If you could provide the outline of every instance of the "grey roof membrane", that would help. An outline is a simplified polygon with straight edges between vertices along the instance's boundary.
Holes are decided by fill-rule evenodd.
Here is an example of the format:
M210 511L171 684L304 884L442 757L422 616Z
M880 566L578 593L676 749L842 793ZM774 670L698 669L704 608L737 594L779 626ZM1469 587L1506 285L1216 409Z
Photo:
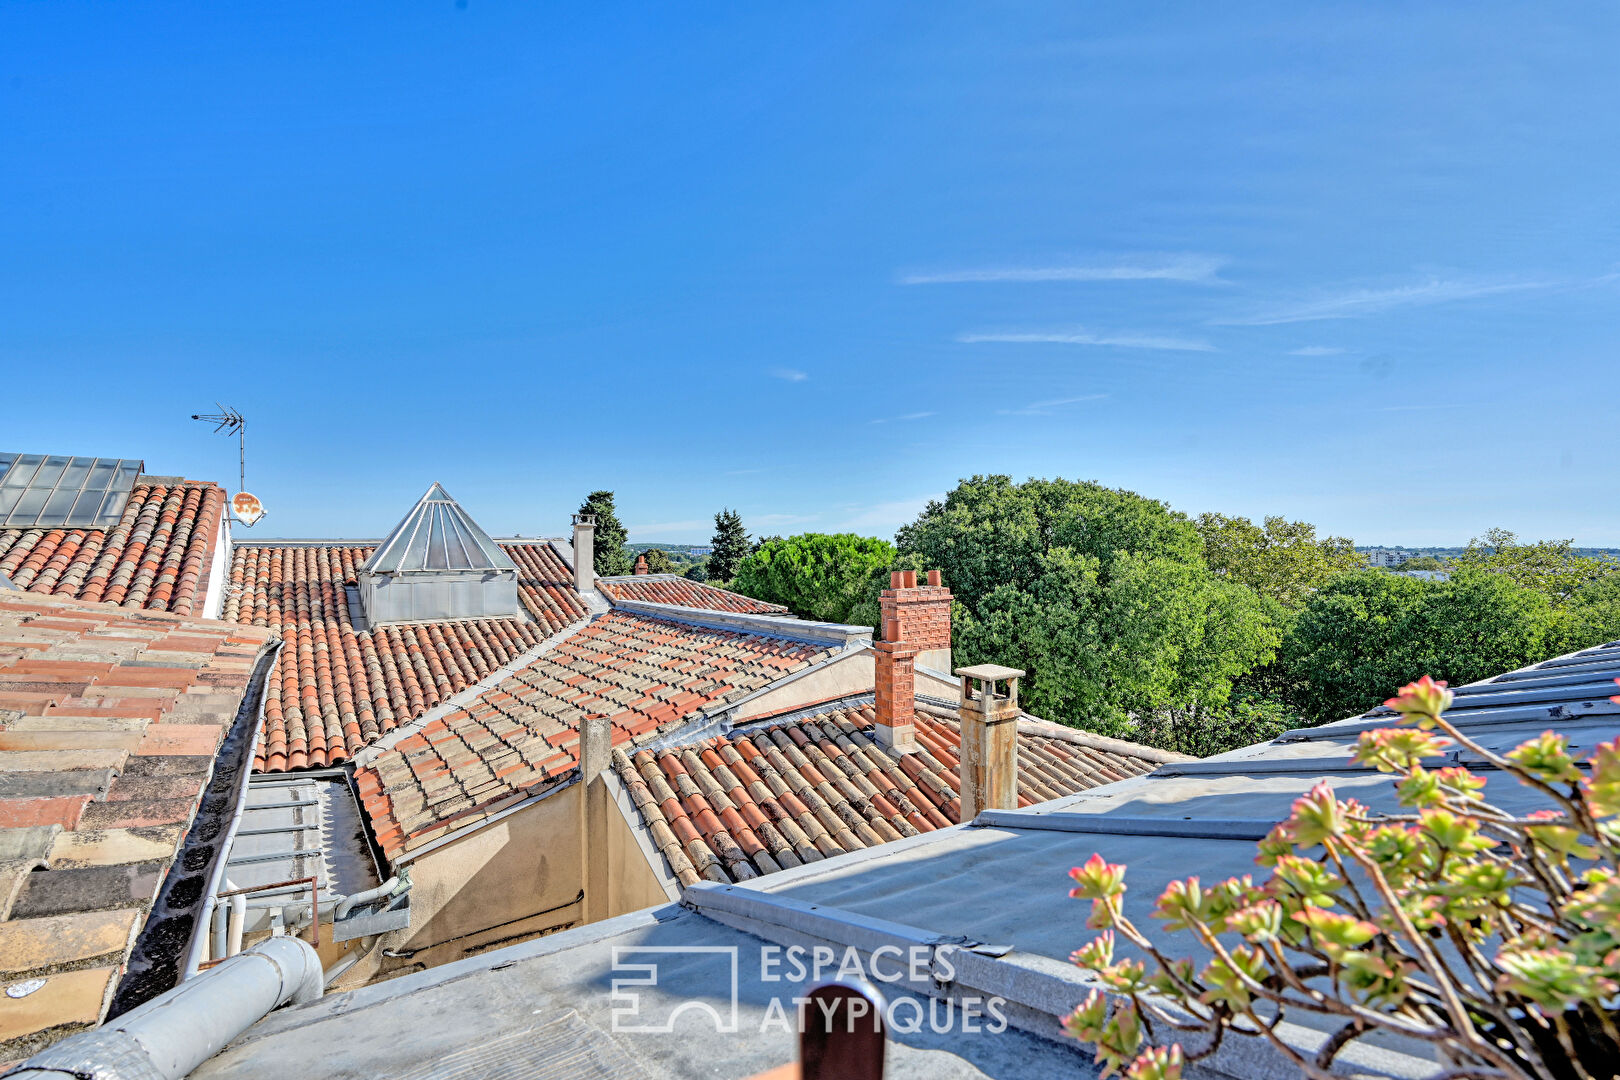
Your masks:
M854 947L867 957L883 944L926 946L937 960L933 978L888 987L890 995L924 994L955 998L987 992L1003 997L1018 1029L994 1036L963 1032L896 1039L890 1053L891 1075L1034 1077L1092 1075L1090 1062L1059 1034L1058 1019L1087 995L1090 986L1066 958L1095 934L1084 926L1088 905L1069 899L1067 871L1097 853L1128 866L1127 913L1142 926L1157 926L1148 913L1167 882L1195 874L1208 881L1254 872L1255 838L1287 813L1293 800L1321 779L1378 809L1395 806L1391 779L1349 761L1359 731L1391 719L1369 714L1200 761L1167 763L1153 773L1022 810L986 813L975 824L944 829L725 887L704 882L683 893L683 907L656 909L550 937L271 1016L198 1075L279 1076L289 1060L332 1068L335 1053L344 1076L391 1072L391 1064L519 1033L569 1011L658 1076L745 1076L791 1058L791 1041L744 1025L742 1035L715 1035L713 1021L693 1015L656 1040L611 1031L609 948L613 943L742 949L742 995L758 1015L760 996L783 993L750 970L766 945ZM1448 718L1491 750L1504 750L1551 727L1567 735L1582 752L1620 732L1620 708L1608 700L1620 670L1620 641L1462 687ZM1439 1070L1420 1047L1356 1044L1348 1063L1373 1076L1425 1076ZM1283 1059L1256 1039L1229 1039L1215 1060L1216 1074L1249 1077L1296 1075ZM694 959L659 985L654 1006L668 1011L683 1000L712 1001L725 982ZM1482 769L1491 799L1508 808L1531 809L1532 799L1505 775ZM1289 1026L1289 1041L1308 1051L1321 1042L1323 1031ZM1197 956L1189 936L1165 938L1173 953ZM939 957L952 959L951 978L940 978Z
M381 543L361 568L362 572L387 574L444 571L517 571L517 566L494 541L438 483L434 483L408 514Z
M141 460L12 453L0 453L0 528L62 528L109 529L117 525L144 464Z

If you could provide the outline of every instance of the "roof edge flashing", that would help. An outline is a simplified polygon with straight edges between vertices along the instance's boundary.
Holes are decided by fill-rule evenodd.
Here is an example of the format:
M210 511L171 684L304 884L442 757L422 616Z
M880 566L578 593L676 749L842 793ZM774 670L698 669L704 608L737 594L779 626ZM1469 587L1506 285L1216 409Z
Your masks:
M786 616L746 614L630 600L613 600L613 606L616 610L719 630L812 643L827 643L845 645L870 642L872 635L871 627L805 621Z

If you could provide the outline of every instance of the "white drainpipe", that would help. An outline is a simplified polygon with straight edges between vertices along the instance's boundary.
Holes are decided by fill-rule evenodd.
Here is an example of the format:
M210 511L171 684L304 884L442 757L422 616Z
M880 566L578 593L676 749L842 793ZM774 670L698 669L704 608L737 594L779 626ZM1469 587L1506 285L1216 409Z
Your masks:
M324 984L321 962L313 947L298 938L276 936L253 947L98 1028L73 1035L31 1057L6 1076L8 1080L63 1080L64 1074L84 1080L180 1080L272 1010L286 1003L304 1004L321 998Z

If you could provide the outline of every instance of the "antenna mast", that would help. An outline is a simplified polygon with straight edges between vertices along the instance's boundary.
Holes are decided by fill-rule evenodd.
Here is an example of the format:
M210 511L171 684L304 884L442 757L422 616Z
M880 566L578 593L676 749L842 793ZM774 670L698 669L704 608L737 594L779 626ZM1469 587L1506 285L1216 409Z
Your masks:
M215 403L220 412L213 414L192 414L191 420L216 424L215 433L236 434L239 442L239 491L245 491L245 419L237 410Z

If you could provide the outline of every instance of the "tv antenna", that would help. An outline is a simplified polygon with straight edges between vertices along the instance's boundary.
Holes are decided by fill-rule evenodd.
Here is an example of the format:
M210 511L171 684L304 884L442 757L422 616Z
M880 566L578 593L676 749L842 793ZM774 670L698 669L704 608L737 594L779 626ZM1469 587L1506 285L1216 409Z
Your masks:
M214 414L192 414L191 420L216 424L215 433L233 434L237 436L239 443L239 490L245 490L245 418L235 409L226 407L216 401L216 406L220 411Z

